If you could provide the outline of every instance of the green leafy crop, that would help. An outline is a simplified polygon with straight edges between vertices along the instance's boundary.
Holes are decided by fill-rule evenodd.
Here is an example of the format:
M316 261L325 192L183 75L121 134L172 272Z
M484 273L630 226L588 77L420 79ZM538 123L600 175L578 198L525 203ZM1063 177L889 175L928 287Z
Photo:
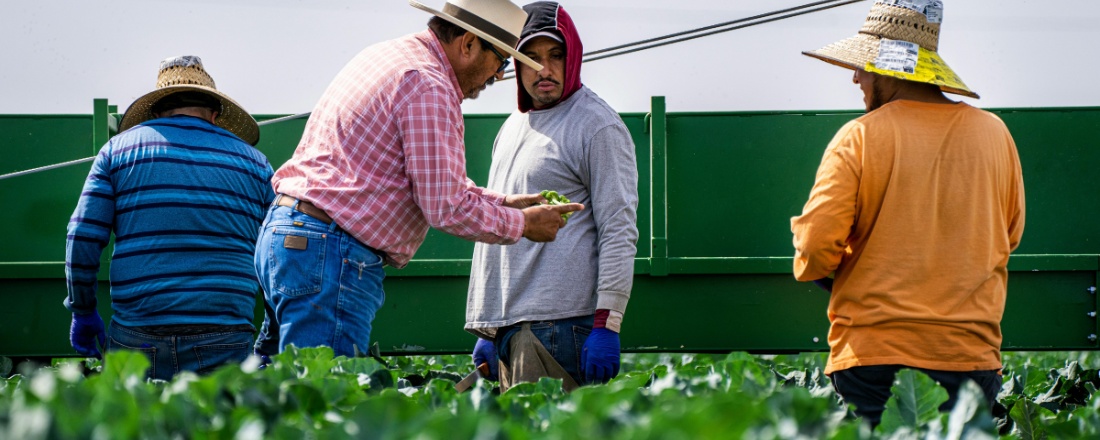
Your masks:
M454 391L454 383L474 369L469 356L334 357L329 348L296 349L292 347L263 370L255 357L240 365L229 365L203 377L184 372L170 382L144 380L147 359L135 352L110 352L104 362L61 360L33 371L16 365L14 377L0 380L0 439L171 438L217 439L304 438L335 439L366 438L390 439L543 438L670 439L721 438L788 439L993 439L1002 434L1021 439L1096 438L1100 435L1100 399L1094 399L1100 357L1092 353L1018 353L1005 355L1004 384L998 402L987 402L977 386L969 382L960 389L954 411L939 414L937 407L947 398L946 390L918 371L899 372L880 427L874 431L849 415L823 372L824 354L794 356L625 354L621 374L607 385L586 387L565 395L555 379L519 385L500 395L494 383L482 381L462 395Z
M547 205L553 206L558 205L564 205L572 203L569 199L559 194L555 191L544 190L539 194L548 200ZM572 214L572 212L561 214L562 218L567 221Z

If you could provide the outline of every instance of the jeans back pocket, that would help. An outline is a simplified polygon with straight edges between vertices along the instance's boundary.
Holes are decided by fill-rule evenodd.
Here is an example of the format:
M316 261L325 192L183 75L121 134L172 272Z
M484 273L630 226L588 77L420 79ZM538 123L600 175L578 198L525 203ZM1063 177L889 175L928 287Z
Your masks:
M268 283L275 292L286 296L293 297L321 292L328 234L290 227L276 227L271 231L270 248L270 272Z
M196 345L193 349L198 365L196 372L200 374L208 373L219 367L229 363L241 363L248 357L251 352L251 333L243 333L240 335L235 335L225 338L221 338L221 340L203 345ZM235 339L242 340L244 342L232 343L225 343Z
M555 324L548 322L539 322L531 324L531 331L534 335L551 354L551 356L555 356L559 353L556 345Z
M146 375L147 378L158 378L156 374L157 365L156 356L157 348L152 346L146 347L134 347L121 343L112 336L108 338L108 351L123 350L137 351L144 355L148 360L150 365Z

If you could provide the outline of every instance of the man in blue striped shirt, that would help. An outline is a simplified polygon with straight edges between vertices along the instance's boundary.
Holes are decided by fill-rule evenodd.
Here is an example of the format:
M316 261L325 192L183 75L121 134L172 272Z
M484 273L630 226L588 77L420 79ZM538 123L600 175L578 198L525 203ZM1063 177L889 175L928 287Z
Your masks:
M258 288L253 259L257 237L266 209L275 197L270 182L273 171L265 156L253 147L260 135L255 120L232 100L217 91L197 57L178 57L163 61L157 90L135 101L123 119L119 134L105 145L96 158L68 228L66 272L69 293L64 305L73 313L71 344L82 355L99 356L98 342L108 350L131 349L144 352L151 362L149 378L169 380L182 370L204 372L229 361L241 361L251 353L255 299ZM111 305L114 312L108 336L96 308L97 275L101 254L114 232L115 246L110 265Z

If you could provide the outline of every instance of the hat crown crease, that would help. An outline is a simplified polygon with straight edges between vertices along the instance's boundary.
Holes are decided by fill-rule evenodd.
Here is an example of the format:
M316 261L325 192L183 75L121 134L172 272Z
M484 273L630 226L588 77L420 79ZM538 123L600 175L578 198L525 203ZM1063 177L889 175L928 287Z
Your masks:
M876 3L872 8L860 32L861 33L891 40L899 40L914 43L929 51L938 51L938 44L940 29L940 24L928 22L927 17L922 13L905 8L895 6Z
M216 89L215 83L211 76L202 68L201 64L195 64L188 66L171 66L161 70L158 76L157 89L170 86L184 84L194 85Z
M471 13L513 35L518 40L527 17L526 13L519 7L509 1L507 3L475 0L451 0L446 3Z

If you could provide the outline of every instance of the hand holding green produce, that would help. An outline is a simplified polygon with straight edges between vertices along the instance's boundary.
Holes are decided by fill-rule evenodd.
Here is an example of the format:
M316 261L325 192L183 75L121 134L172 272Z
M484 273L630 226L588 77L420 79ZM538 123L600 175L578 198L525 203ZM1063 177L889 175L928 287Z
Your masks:
M539 194L514 194L506 196L505 200L502 204L502 206L521 210L533 206L541 205L545 199Z
M567 214L585 209L584 205L573 203L563 203L556 203L541 204L521 210L525 219L523 237L535 242L550 242L555 240L558 230L566 225Z
M562 196L555 191L544 190L540 194L548 201L547 205L553 206L560 205L566 205L572 203L569 199ZM567 221L571 215L573 211L561 214L562 219Z

